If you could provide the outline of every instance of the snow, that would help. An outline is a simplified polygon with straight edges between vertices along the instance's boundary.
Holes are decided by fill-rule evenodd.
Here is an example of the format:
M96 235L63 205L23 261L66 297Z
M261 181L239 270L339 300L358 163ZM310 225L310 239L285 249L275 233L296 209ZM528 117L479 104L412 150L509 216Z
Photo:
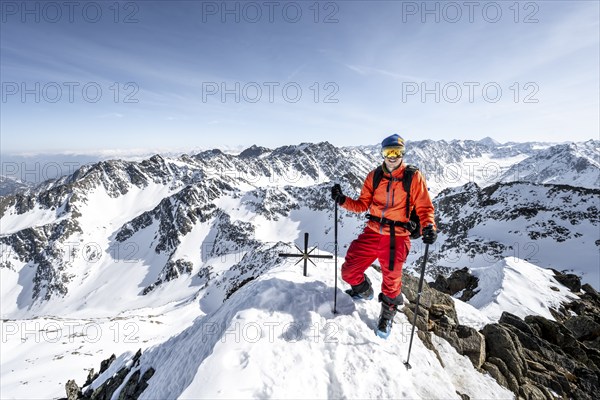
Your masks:
M590 283L597 288L600 282L600 274L598 250L593 242L598 234L596 225L582 223L576 226L567 221L562 221L560 225L572 232L576 232L583 237L572 236L560 243L551 237L537 238L535 241L514 232L525 232L539 230L534 221L529 221L522 216L513 220L496 220L490 219L477 225L469 231L471 238L477 237L502 243L512 244L511 248L507 248L503 255L524 259L537 265L560 270L567 269L573 270L583 277L581 281ZM481 263L489 263L489 257L484 254L478 254ZM550 217L549 213L540 212L540 220L545 221ZM572 254L578 254L575 260ZM532 192L532 199L536 194Z
M478 288L479 292L467 302L479 310L492 321L497 322L504 310L522 318L528 315L540 315L548 319L555 320L549 310L551 307L556 309L564 302L570 302L577 298L566 288L555 280L552 270L543 269L521 259L510 257L488 266L471 269L472 274L479 279Z
M43 209L38 206L31 210L22 214L18 214L13 205L4 213L0 219L0 234L3 236L12 234L24 229L44 226L51 223L56 223L69 217L69 215L65 215L59 216L61 210L55 210Z
M94 189L86 193L82 202L85 204L78 205L81 215L78 220L84 232L93 232L94 235L98 235L97 229L102 229L109 234L116 230L136 216L153 209L165 198L177 192L167 186L151 183L147 187L141 188L132 185L127 193L116 198L109 196L105 189L101 186Z
M469 242L477 241L483 245L491 243L487 252L470 253L445 249L435 246L435 253L443 258L445 262L459 267L468 266L472 268L482 267L494 262L500 257L516 257L542 267L572 272L582 277L582 281L600 289L600 261L597 243L599 228L597 219L567 218L561 215L562 210L566 210L572 215L589 215L590 206L597 206L597 199L590 194L567 190L550 195L552 189L545 186L528 183L516 183L509 186L501 187L493 194L491 204L486 204L483 210L479 210L479 204L470 204L460 209L460 218L477 215L478 219L467 235ZM508 219L501 216L508 215L511 208L522 207L535 211L535 216L514 215ZM455 239L440 233L438 244ZM502 246L497 255L494 241ZM491 213L501 217L490 218Z
M85 379L83 370L98 367L100 362L114 352L118 359L95 385L129 362L137 348L147 349L141 360L142 371L151 366L157 370L142 398L340 398L458 398L457 391L473 398L510 399L514 395L500 386L488 375L476 371L466 357L458 355L443 339L432 338L445 366L415 336L411 356L412 369L406 370L402 364L407 354L411 326L404 314L398 314L392 335L386 342L372 333L380 310L378 301L354 302L341 291L347 286L339 280L337 314L331 312L334 282L332 262L322 261L310 266L308 279L302 276L301 267L285 263L239 289L226 303L214 304L208 311L202 307L202 291L183 302L175 302L122 312L116 317L82 319L48 318L3 321L2 398L20 398L25 394L38 393L54 397L63 396L65 380L75 378L81 384ZM509 258L499 263L472 270L480 279L481 294L468 304L455 300L460 322L478 328L498 318L501 309L523 316L522 312L549 316L547 308L569 298L565 289L552 278L551 273L519 259ZM181 290L186 284L171 282L158 289L160 298ZM381 276L371 268L368 273L376 288L381 284ZM211 264L219 262L218 258L209 260Z
M141 399L166 398L347 398L458 398L457 390L474 398L510 399L515 396L488 376L476 371L470 362L442 342L436 343L444 361L457 368L443 368L435 356L415 336L411 357L412 369L406 370L402 363L407 354L410 325L404 315L399 313L392 335L387 341L377 337L373 331L380 305L376 300L356 304L338 288L337 314L332 313L333 271L319 263L305 279L298 267L283 266L274 269L238 290L222 307L194 321L193 325L167 341L148 349L141 357L142 374L149 366L157 369ZM381 283L379 274L370 269L369 274L377 287ZM119 364L124 366L129 358L123 357Z
M87 319L48 317L25 320L0 320L2 336L2 351L0 355L2 383L0 397L4 399L59 398L65 397L65 385L68 379L75 379L81 386L87 377L87 370L94 368L97 372L101 361L108 358L113 354L118 355L136 351L164 341L174 334L188 327L191 319L198 315L197 307L188 305L154 310L144 309L139 310L134 314L123 314L110 318L95 318Z
M489 317L483 312L476 308L472 305L454 298L454 303L460 325L465 325L476 329L481 331L485 325L496 322L498 322Z
M334 274L331 263L317 261L317 267L310 265L308 277L302 277L302 267L284 263L239 289L227 302L205 314L201 311L199 295L184 302L138 309L120 313L117 317L84 319L47 318L3 321L2 382L2 398L20 398L38 393L44 397L63 397L65 380L74 378L82 385L88 368L98 368L100 361L115 353L118 358L95 384L95 388L129 362L138 348L145 350L141 359L142 374L150 366L156 371L141 399L170 398L431 398L458 399L457 391L476 399L512 399L514 394L500 386L489 376L476 370L465 356L461 356L442 339L432 337L445 368L415 334L411 356L412 369L407 370L402 363L407 357L411 326L404 314L398 312L392 334L388 340L379 339L373 332L380 306L376 300L356 303L342 292L347 286L339 280L337 296L337 314L333 313ZM381 275L370 268L367 272L376 288L381 285ZM458 307L461 322L465 322L463 311L471 306Z
M206 246L201 245L210 233L210 225L206 224L198 224L193 227L191 231L181 238L181 242L171 257L174 260L182 259L194 263L193 273L197 273L199 267L207 257L204 253L207 249Z
M255 236L257 240L269 243L274 243L280 241L290 241L299 236L300 232L298 228L299 223L290 221L286 219L277 221L270 220L262 216L256 216L253 221L257 227Z
M443 164L441 174L432 174L424 170L429 190L432 198L444 189L448 187L458 187L470 182L474 182L481 187L489 186L497 182L510 167L526 159L528 155L522 154L511 157L497 158L490 154L483 154L479 157L475 157L461 160L460 162Z

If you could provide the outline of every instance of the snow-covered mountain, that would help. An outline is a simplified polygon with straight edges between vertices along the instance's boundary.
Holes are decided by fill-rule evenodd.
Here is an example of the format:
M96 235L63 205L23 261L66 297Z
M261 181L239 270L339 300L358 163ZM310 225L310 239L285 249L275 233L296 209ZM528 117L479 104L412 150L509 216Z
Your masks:
M552 146L537 153L512 166L505 172L500 180L505 182L516 181L523 181L535 183L554 183L596 189L600 188L600 142L590 140L582 143L571 143Z
M112 280L125 271L132 274L127 292L139 304L138 294L147 295L160 284L183 275L197 275L210 258L250 251L264 243L294 243L303 231L309 231L320 248L331 250L332 217L327 185L332 181L341 182L347 194L358 192L365 174L380 161L377 147L337 148L327 143L283 147L273 150L254 146L234 156L215 150L168 159L158 155L139 162L112 160L84 166L71 175L45 183L34 191L0 198L1 250L3 315L11 316L49 313L47 301L53 298L58 302L79 292L78 300L70 302L79 310L81 301L104 303L103 292L114 294L113 287L122 287ZM563 153L561 168L566 171L574 160L569 154L579 146L589 159L597 140L578 145L544 146L537 144L498 145L488 140L477 142L464 141L414 142L410 146L406 161L419 165L428 178L428 184L439 189L450 187L437 196L438 219L443 236L432 258L435 272L495 261L504 256L515 256L559 269L568 269L585 274L584 279L598 287L597 259L598 191L567 186L499 183L484 186L486 168L476 169L482 160L499 160L495 165L503 165L532 153L528 159L540 156L534 148L546 148L540 152ZM345 248L363 224L362 216L341 212L341 249ZM457 166L457 180L448 180L448 170L436 171L436 165ZM600 168L590 163L580 178L589 182ZM408 263L417 266L420 249L417 242ZM108 277L102 289L96 287L100 270ZM576 265L565 247L581 256ZM464 180L468 182L465 186L456 186Z
M453 269L468 267L481 267L510 256L516 257L544 267L575 272L594 287L600 287L599 241L600 223L600 189L591 189L562 185L540 184L514 182L510 183L499 183L483 188L471 183L459 188L448 188L435 198L436 216L442 237L436 244L430 263L433 277L438 272L446 273Z
M15 194L21 192L23 192L32 187L33 185L26 183L28 182L23 182L17 179L0 175L0 196L7 196Z
M263 282L271 270L281 268L287 279L298 267L277 257L280 252L295 251L293 244L302 247L303 233L310 232L310 246L327 255L333 252L333 211L328 189L333 181L341 183L346 194L358 193L368 171L381 162L378 146L337 148L326 142L270 149L254 146L234 155L216 149L172 158L157 155L141 161L109 160L83 166L69 175L22 193L0 197L0 275L3 332L9 332L11 347L30 332L56 332L64 348L36 347L47 343L47 333L39 340L29 340L26 346L3 354L2 382L9 382L11 397L27 394L62 396L65 380L36 367L36 383L31 382L21 358L28 359L22 349L40 351L36 364L49 362L72 373L97 364L111 353L121 354L135 346L144 348L197 334L199 318L228 324L236 314L249 323L263 314L253 311L276 292ZM600 142L553 146L549 144L501 144L486 141L425 141L408 143L407 162L417 164L425 173L436 204L441 238L431 250L430 276L462 267L483 268L511 256L544 267L574 271L598 289L599 193L597 188L576 187L596 180L600 166L591 162L576 176L558 173L553 185L536 182L507 182L512 167L551 151L555 166L566 172L592 157ZM331 318L323 309L326 300L316 295L317 288L329 292L333 261L323 261L318 266L329 271L306 288L305 281L281 284L294 293L313 289L316 314L300 318ZM450 386L439 389L407 389L406 396L419 397L454 396L456 390L476 396L495 397L485 390L468 392L449 371L436 370L435 375ZM323 383L315 383L315 392L352 397L351 389L366 396L391 396L398 387L353 387L338 376L327 392L322 391ZM339 217L340 257L365 223L363 216L342 211ZM90 338L89 326L97 328L104 339L97 344L85 340L80 349L72 337ZM418 267L423 246L414 241L406 269ZM275 397L279 390L265 376L265 388L243 393ZM210 346L186 342L209 359L219 339ZM359 330L356 336L344 337L343 343L357 343L368 334ZM249 289L255 297L244 305L239 294ZM282 314L301 312L276 301ZM331 352L330 348L314 345L310 351ZM399 343L387 350L397 355L403 348ZM376 305L364 313L375 319ZM321 370L336 377L324 361ZM4 365L14 365L18 373L10 372ZM575 147L582 157L570 157ZM370 344L370 352L381 348ZM346 377L350 370L337 372ZM212 362L201 368L214 368Z

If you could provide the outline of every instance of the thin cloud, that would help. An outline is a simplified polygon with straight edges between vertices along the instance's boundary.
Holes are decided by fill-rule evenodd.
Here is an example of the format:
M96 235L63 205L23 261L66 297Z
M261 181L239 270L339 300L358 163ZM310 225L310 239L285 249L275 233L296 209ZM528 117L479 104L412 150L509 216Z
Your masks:
M111 113L103 114L98 116L98 118L107 119L119 118L123 118L125 117L124 114L113 112Z
M402 74L401 74L377 68L370 67L366 66L354 65L344 64L347 68L361 75L365 76L374 75L378 75L386 77L390 77L396 80L409 81L430 81L435 79Z

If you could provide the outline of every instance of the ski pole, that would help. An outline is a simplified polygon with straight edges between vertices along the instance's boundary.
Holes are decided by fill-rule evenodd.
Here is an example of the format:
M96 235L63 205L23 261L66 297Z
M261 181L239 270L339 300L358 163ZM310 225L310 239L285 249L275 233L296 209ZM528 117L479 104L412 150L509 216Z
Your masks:
M335 259L334 265L335 271L335 281L334 300L333 313L336 314L337 312L336 306L337 304L337 284L338 274L337 270L338 260L338 203L336 198L335 202L334 221L334 249L335 255L334 259Z
M412 345L413 339L414 334L417 321L418 312L422 290L424 278L425 268L427 262L428 256L428 252L429 244L426 244L425 247L424 256L418 288L416 303L416 307L415 309L410 340L408 354L407 359L404 363L407 369L412 368L409 362Z

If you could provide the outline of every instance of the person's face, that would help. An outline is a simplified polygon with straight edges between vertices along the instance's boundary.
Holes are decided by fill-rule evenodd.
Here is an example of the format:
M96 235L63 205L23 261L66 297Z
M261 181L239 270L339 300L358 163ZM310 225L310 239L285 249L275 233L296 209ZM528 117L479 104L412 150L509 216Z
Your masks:
M384 157L384 161L386 166L389 171L393 171L395 169L399 167L402 161L402 157L404 152L404 148L400 147L390 147L382 149L382 156Z

